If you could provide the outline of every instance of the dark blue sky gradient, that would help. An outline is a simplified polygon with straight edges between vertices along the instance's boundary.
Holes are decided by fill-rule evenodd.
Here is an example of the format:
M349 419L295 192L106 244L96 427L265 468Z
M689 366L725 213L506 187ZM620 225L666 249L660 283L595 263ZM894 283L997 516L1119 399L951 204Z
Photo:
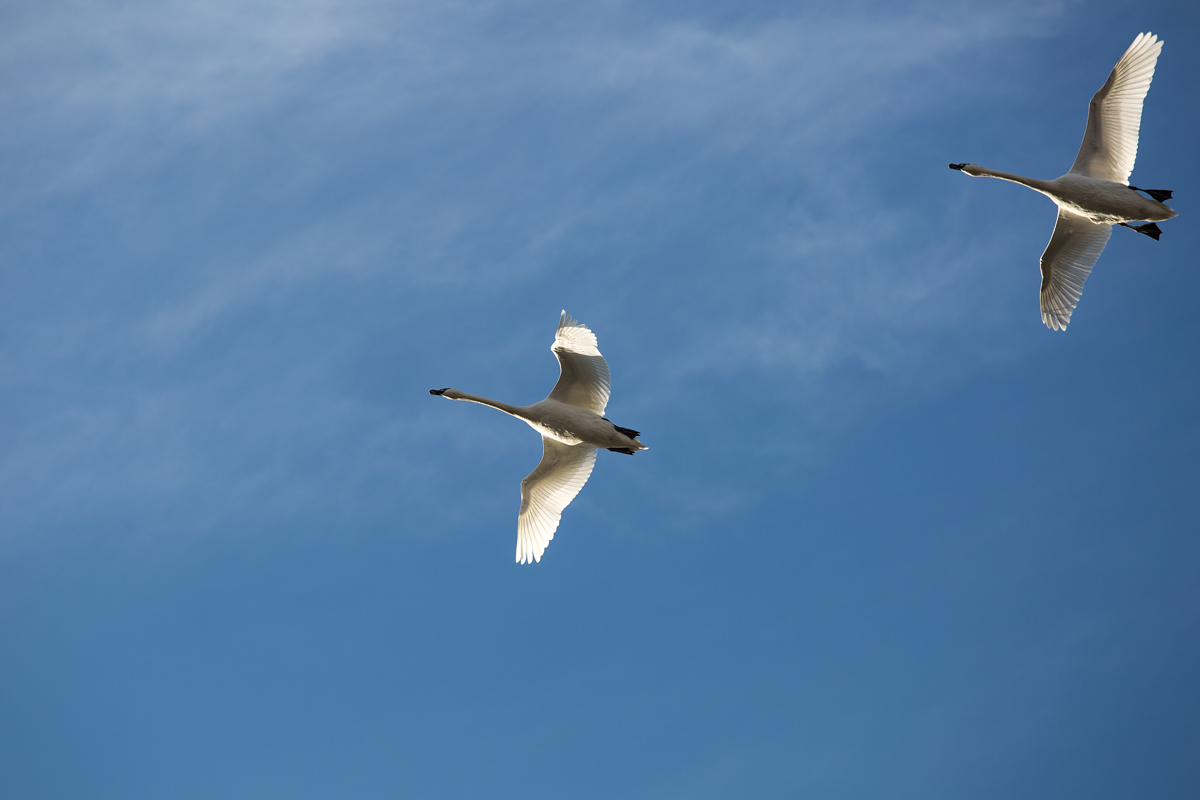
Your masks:
M25 4L0 11L0 56L9 79L0 101L0 525L0 785L18 798L940 798L1193 797L1200 789L1200 281L1196 217L1200 15L1190 3L962 2L898 4L419 2ZM1038 259L1055 222L1051 203L1020 187L948 171L951 160L1053 178L1074 161L1090 97L1139 31L1167 41L1145 106L1135 184L1177 191L1161 242L1117 229L1065 334L1047 331L1037 315ZM562 308L593 328L614 373L610 418L641 431L650 450L633 458L604 453L539 565L513 566L519 481L541 457L537 435L503 414L428 397L444 385L520 404L542 399L558 375L549 347Z

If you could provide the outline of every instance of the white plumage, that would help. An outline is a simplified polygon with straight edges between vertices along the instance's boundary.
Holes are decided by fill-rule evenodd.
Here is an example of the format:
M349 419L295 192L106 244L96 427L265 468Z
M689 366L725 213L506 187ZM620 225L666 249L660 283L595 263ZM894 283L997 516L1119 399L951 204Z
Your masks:
M539 561L559 525L563 511L577 495L589 478L595 463L597 449L587 444L567 445L543 435L543 456L541 462L521 483L521 503L518 518L517 563Z
M561 314L552 350L560 364L560 377L547 398L530 406L514 406L451 389L431 390L431 394L491 406L523 420L542 435L543 455L540 463L521 483L521 503L518 517L517 564L539 561L559 525L562 513L582 488L591 474L599 448L630 454L647 448L637 439L639 432L617 426L603 416L611 393L611 383L608 365L598 349L596 336L587 327L571 318L564 310Z
M1174 217L1177 213L1159 201L1170 198L1170 190L1140 190L1127 184L1136 159L1143 102L1151 82L1163 42L1151 33L1139 34L1112 71L1108 79L1091 100L1086 131L1077 158L1067 175L1047 181L991 170L975 164L950 164L968 175L992 177L1019 183L1048 196L1060 207L1052 237L1041 258L1040 304L1043 322L1052 329L1065 330L1083 290L1083 286L1107 242L1114 224L1126 226L1157 239L1161 231L1152 223ZM1147 225L1131 226L1133 221L1148 221ZM1144 191L1151 197L1143 197L1138 191Z
M1164 42L1148 32L1138 35L1115 66L1106 82L1091 99L1084 138L1071 172L1126 185L1136 160L1143 103L1149 89Z
M597 338L593 332L581 323L577 322L563 311L560 320L552 350L560 364L560 377L548 398L588 409L603 416L611 393L611 381L608 365L598 349Z

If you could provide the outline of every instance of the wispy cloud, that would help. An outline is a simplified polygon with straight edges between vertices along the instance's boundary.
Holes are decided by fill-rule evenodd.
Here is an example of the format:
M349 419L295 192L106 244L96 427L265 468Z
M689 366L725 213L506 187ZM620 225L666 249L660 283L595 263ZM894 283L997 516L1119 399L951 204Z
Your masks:
M11 492L57 483L53 497L114 496L114 485L197 498L235 480L224 505L243 492L314 502L311 494L284 487L362 478L355 462L378 464L380 441L395 445L390 469L406 469L423 458L402 452L420 434L396 427L387 415L421 413L362 403L338 369L379 328L402 342L406 370L416 373L445 363L441 303L496 332L474 359L511 347L511 320L531 306L557 308L581 297L612 319L639 322L601 330L603 342L648 342L620 372L646 407L696 381L748 371L796 387L846 362L885 372L922 361L918 338L950 329L980 298L962 284L982 268L977 256L929 236L922 218L942 207L906 204L886 173L910 168L888 137L919 122L932 104L979 89L945 64L1015 39L1041 36L1054 4L1018 2L962 13L914 9L775 13L726 24L696 16L626 16L611 9L504 3L390 4L367 2L33 5L12 13L0 41L5 72L19 77L0 96L0 145L9 153L6 246L13 264L38 260L58 284L46 306L12 305L3 370L9 393L21 392L24 425L0 469ZM349 291L355 304L285 338L263 334L261 321ZM300 457L290 468L293 440L341 441L336 480ZM55 231L82 220L96 233L80 244L57 242ZM457 424L421 415L420 425L445 434Z

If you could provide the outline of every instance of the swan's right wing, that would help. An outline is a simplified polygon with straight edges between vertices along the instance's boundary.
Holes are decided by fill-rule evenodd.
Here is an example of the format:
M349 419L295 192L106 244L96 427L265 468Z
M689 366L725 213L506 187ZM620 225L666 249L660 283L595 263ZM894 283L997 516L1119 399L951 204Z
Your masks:
M611 390L610 375L608 365L598 349L596 335L585 326L571 317L563 310L552 349L560 364L560 377L548 398L588 409L600 415L604 414Z
M543 457L537 468L521 482L521 504L518 521L518 538L516 550L516 563L529 563L539 560L559 525L562 511L569 505L587 481L592 471L597 452L595 448L585 444L571 446L543 436Z
M1111 234L1111 225L1093 223L1085 217L1060 210L1052 236L1041 258L1041 274L1040 306L1043 322L1053 330L1065 330L1080 297L1086 280L1104 248Z
M1106 82L1091 100L1086 131L1078 156L1070 172L1105 180L1126 184L1135 164L1143 102L1151 82L1163 43L1150 33L1143 33L1138 36L1115 66Z

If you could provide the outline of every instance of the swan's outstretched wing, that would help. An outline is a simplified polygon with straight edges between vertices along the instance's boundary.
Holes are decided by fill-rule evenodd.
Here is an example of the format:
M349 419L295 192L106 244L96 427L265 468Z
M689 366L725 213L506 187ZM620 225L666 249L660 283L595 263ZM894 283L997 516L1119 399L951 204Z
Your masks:
M610 373L606 362L598 350L596 336L586 326L571 317L563 310L552 349L560 364L560 378L547 398L592 410L603 416L610 394Z
M586 444L571 446L543 436L543 457L537 468L521 482L521 504L518 521L518 538L516 550L516 563L529 563L539 560L558 527L562 512L576 496L591 475L596 456L596 449Z
M1102 252L1111 234L1111 225L1093 223L1085 217L1060 210L1052 236L1041 258L1041 275L1040 305L1043 322L1052 329L1065 330L1091 270Z
M1143 33L1138 36L1115 66L1106 82L1091 100L1088 121L1083 142L1071 172L1124 184L1133 170L1136 158L1143 101L1148 91L1163 44L1154 34Z

